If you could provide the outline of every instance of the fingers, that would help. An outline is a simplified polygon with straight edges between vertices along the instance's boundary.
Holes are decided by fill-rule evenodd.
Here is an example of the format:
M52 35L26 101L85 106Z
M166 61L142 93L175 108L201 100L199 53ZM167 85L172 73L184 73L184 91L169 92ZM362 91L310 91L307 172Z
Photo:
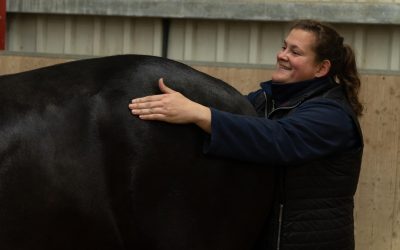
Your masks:
M163 108L161 107L155 107L153 108L134 108L131 110L132 114L137 115L146 115L144 116L153 115L164 115Z
M159 87L162 92L166 94L171 94L176 92L176 91L166 86L163 80L163 78L160 78L159 81Z
M168 96L168 94L163 94L159 95L155 95L149 96L133 99L129 105L128 106L131 111L132 114L137 115L141 118L149 120L151 119L156 120L160 119L165 116L166 107L165 102L165 100Z
M163 109L162 107L156 107L142 108L138 108L132 107L135 105L130 105L131 111L132 114L137 116L141 119L146 120L164 120L166 119L166 115L164 114Z
M156 110L156 108L163 107L162 103L160 102L142 102L138 103L133 103L129 104L129 108L133 110L133 109L142 110Z
M142 103L140 104L131 104L129 105L132 114L138 116L140 119L145 120L151 120L168 121L170 115L168 111L164 106L160 106L156 104L152 103Z
M131 102L128 106L134 116L135 115L144 120L152 120L169 121L173 122L178 113L180 113L181 106L186 106L183 104L185 100L182 95L178 92L166 86L162 77L158 81L160 90L163 94L147 96L134 99Z
M132 99L131 102L132 104L137 103L141 103L156 102L162 100L162 99L164 96L164 94L160 94L162 95L155 95L147 96L139 98Z
M163 102L159 101L158 97L152 96L147 96L149 97L145 97L134 99L128 106L131 111L132 114L137 116L141 119L146 120L163 120L164 117L165 119Z
M161 114L144 114L142 115L138 115L139 118L143 120L152 120L165 121L167 120L165 115Z
M131 103L138 103L153 102L158 101L165 97L165 94L169 94L170 94L178 92L166 86L163 80L163 78L160 78L159 81L159 87L160 89L164 94L147 96L146 97L136 98L131 101Z

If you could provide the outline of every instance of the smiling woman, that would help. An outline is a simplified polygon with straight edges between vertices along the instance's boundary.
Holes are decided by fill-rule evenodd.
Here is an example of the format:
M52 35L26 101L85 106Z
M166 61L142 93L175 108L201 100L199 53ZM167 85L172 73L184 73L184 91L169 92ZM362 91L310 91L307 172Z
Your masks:
M281 50L277 55L276 68L272 76L272 80L261 84L261 89L246 96L258 113L259 117L237 115L221 111L212 106L204 106L194 103L183 95L167 87L161 80L159 85L163 94L134 99L129 106L133 114L147 120L157 120L174 123L194 123L207 132L209 136L204 142L204 149L207 154L250 162L262 163L267 168L273 168L276 172L276 191L273 210L268 216L264 232L260 237L255 249L307 250L320 249L354 250L353 199L357 186L363 149L363 140L357 117L362 114L362 106L357 98L360 84L353 51L348 45L343 44L343 37L328 25L312 20L301 20L293 24Z
M322 62L316 61L316 53L312 46L316 42L316 38L307 31L299 29L293 29L285 40L281 51L278 52L277 57L277 67L272 76L272 80L275 82L284 83L292 83L312 79L316 77L322 77L328 73L330 66L330 60L323 60Z

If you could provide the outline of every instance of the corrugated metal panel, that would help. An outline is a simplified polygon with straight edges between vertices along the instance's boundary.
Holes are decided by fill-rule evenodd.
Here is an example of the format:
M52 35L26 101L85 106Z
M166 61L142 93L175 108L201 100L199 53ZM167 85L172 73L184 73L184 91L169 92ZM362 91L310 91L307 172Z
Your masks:
M391 39L391 50L390 69L399 71L400 69L400 27L393 27L391 31L392 36Z
M187 60L217 62L238 63L267 64L274 64L276 52L280 47L284 38L286 25L282 23L239 22L235 21L207 21L201 20L197 21L189 20L173 20L171 28L171 32L169 52L169 57L178 60Z
M41 15L25 14L9 15L7 40L8 50L17 51L48 53L53 53L87 55L106 55L126 53L139 53L157 55L161 55L162 34L161 19L156 19L117 17L82 16Z
M380 70L390 69L391 47L391 32L388 32L389 30L378 27L370 27L365 34L365 44L363 66L367 69L382 69Z
M162 52L162 20L155 18L108 17L91 16L35 15L31 14L10 14L8 30L8 50L17 51L66 54L93 55L97 56L127 53L145 54L161 56ZM178 60L208 62L218 62L248 64L261 64L274 65L276 53L280 48L287 31L288 22L259 22L208 20L172 19L170 25L170 35L168 43L168 57ZM400 71L400 26L384 25L336 24L336 28L345 36L345 42L350 44L355 50L359 69Z
M283 39L287 33L288 23L251 22L215 21L213 25L209 21L175 20L172 26L172 35L170 41L171 46L169 56L174 59L181 60L207 61L218 62L264 64L274 64L276 60L276 52L280 49ZM373 25L343 25L336 25L337 30L345 37L345 42L354 48L359 68L369 70L400 70L400 26ZM203 26L207 26L208 32L204 32Z

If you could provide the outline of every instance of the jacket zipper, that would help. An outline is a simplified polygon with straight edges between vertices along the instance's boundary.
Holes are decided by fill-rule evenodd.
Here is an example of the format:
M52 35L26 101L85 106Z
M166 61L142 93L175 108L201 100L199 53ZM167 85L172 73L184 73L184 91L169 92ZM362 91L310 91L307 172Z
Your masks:
M266 93L264 91L263 93L265 100L264 115L264 117L268 118L268 113L270 108L269 105L269 98L268 98Z
M265 112L265 117L268 118L275 112L279 110L290 110L295 108L301 104L303 102L305 98L290 106L282 107L275 108L275 101L274 99L268 100L269 99L265 92L264 91L264 96L266 101ZM276 241L276 250L280 250L281 239L283 219L284 202L281 200L279 205L278 224L278 229Z
M283 211L284 205L282 204L280 204L279 211L278 223L278 227L277 244L277 250L281 249L280 248L281 234L282 227Z
M301 100L294 104L295 105L285 107L281 107L275 108L275 100L273 99L270 100L271 103L269 103L269 99L265 92L263 92L265 100L266 100L265 105L265 117L268 118L273 114L271 113L273 113L278 110L288 110L293 109L300 105L303 101L304 99Z
M273 113L276 111L281 110L288 110L293 109L300 105L303 102L301 101L300 101L293 105L292 106L282 107L275 108L275 103L273 99L272 101L273 107L271 111L271 112L268 113L266 117L269 118L272 114Z

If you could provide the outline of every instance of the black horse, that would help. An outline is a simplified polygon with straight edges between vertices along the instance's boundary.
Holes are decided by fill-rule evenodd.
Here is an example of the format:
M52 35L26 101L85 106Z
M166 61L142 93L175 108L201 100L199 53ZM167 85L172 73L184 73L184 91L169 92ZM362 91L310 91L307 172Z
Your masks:
M195 101L211 107L240 114L255 115L253 108L241 94L221 81L175 61L151 56L125 55L75 61L21 73L0 77L0 248L5 250L60 249L72 250L87 249L99 250L103 249L176 250L251 249L261 231L269 212L272 194L273 178L272 169L253 164L208 156L202 153L203 140L206 135L194 125L175 125L159 122L142 121L131 115L127 106L132 98L159 93L157 82L161 76L173 88Z

